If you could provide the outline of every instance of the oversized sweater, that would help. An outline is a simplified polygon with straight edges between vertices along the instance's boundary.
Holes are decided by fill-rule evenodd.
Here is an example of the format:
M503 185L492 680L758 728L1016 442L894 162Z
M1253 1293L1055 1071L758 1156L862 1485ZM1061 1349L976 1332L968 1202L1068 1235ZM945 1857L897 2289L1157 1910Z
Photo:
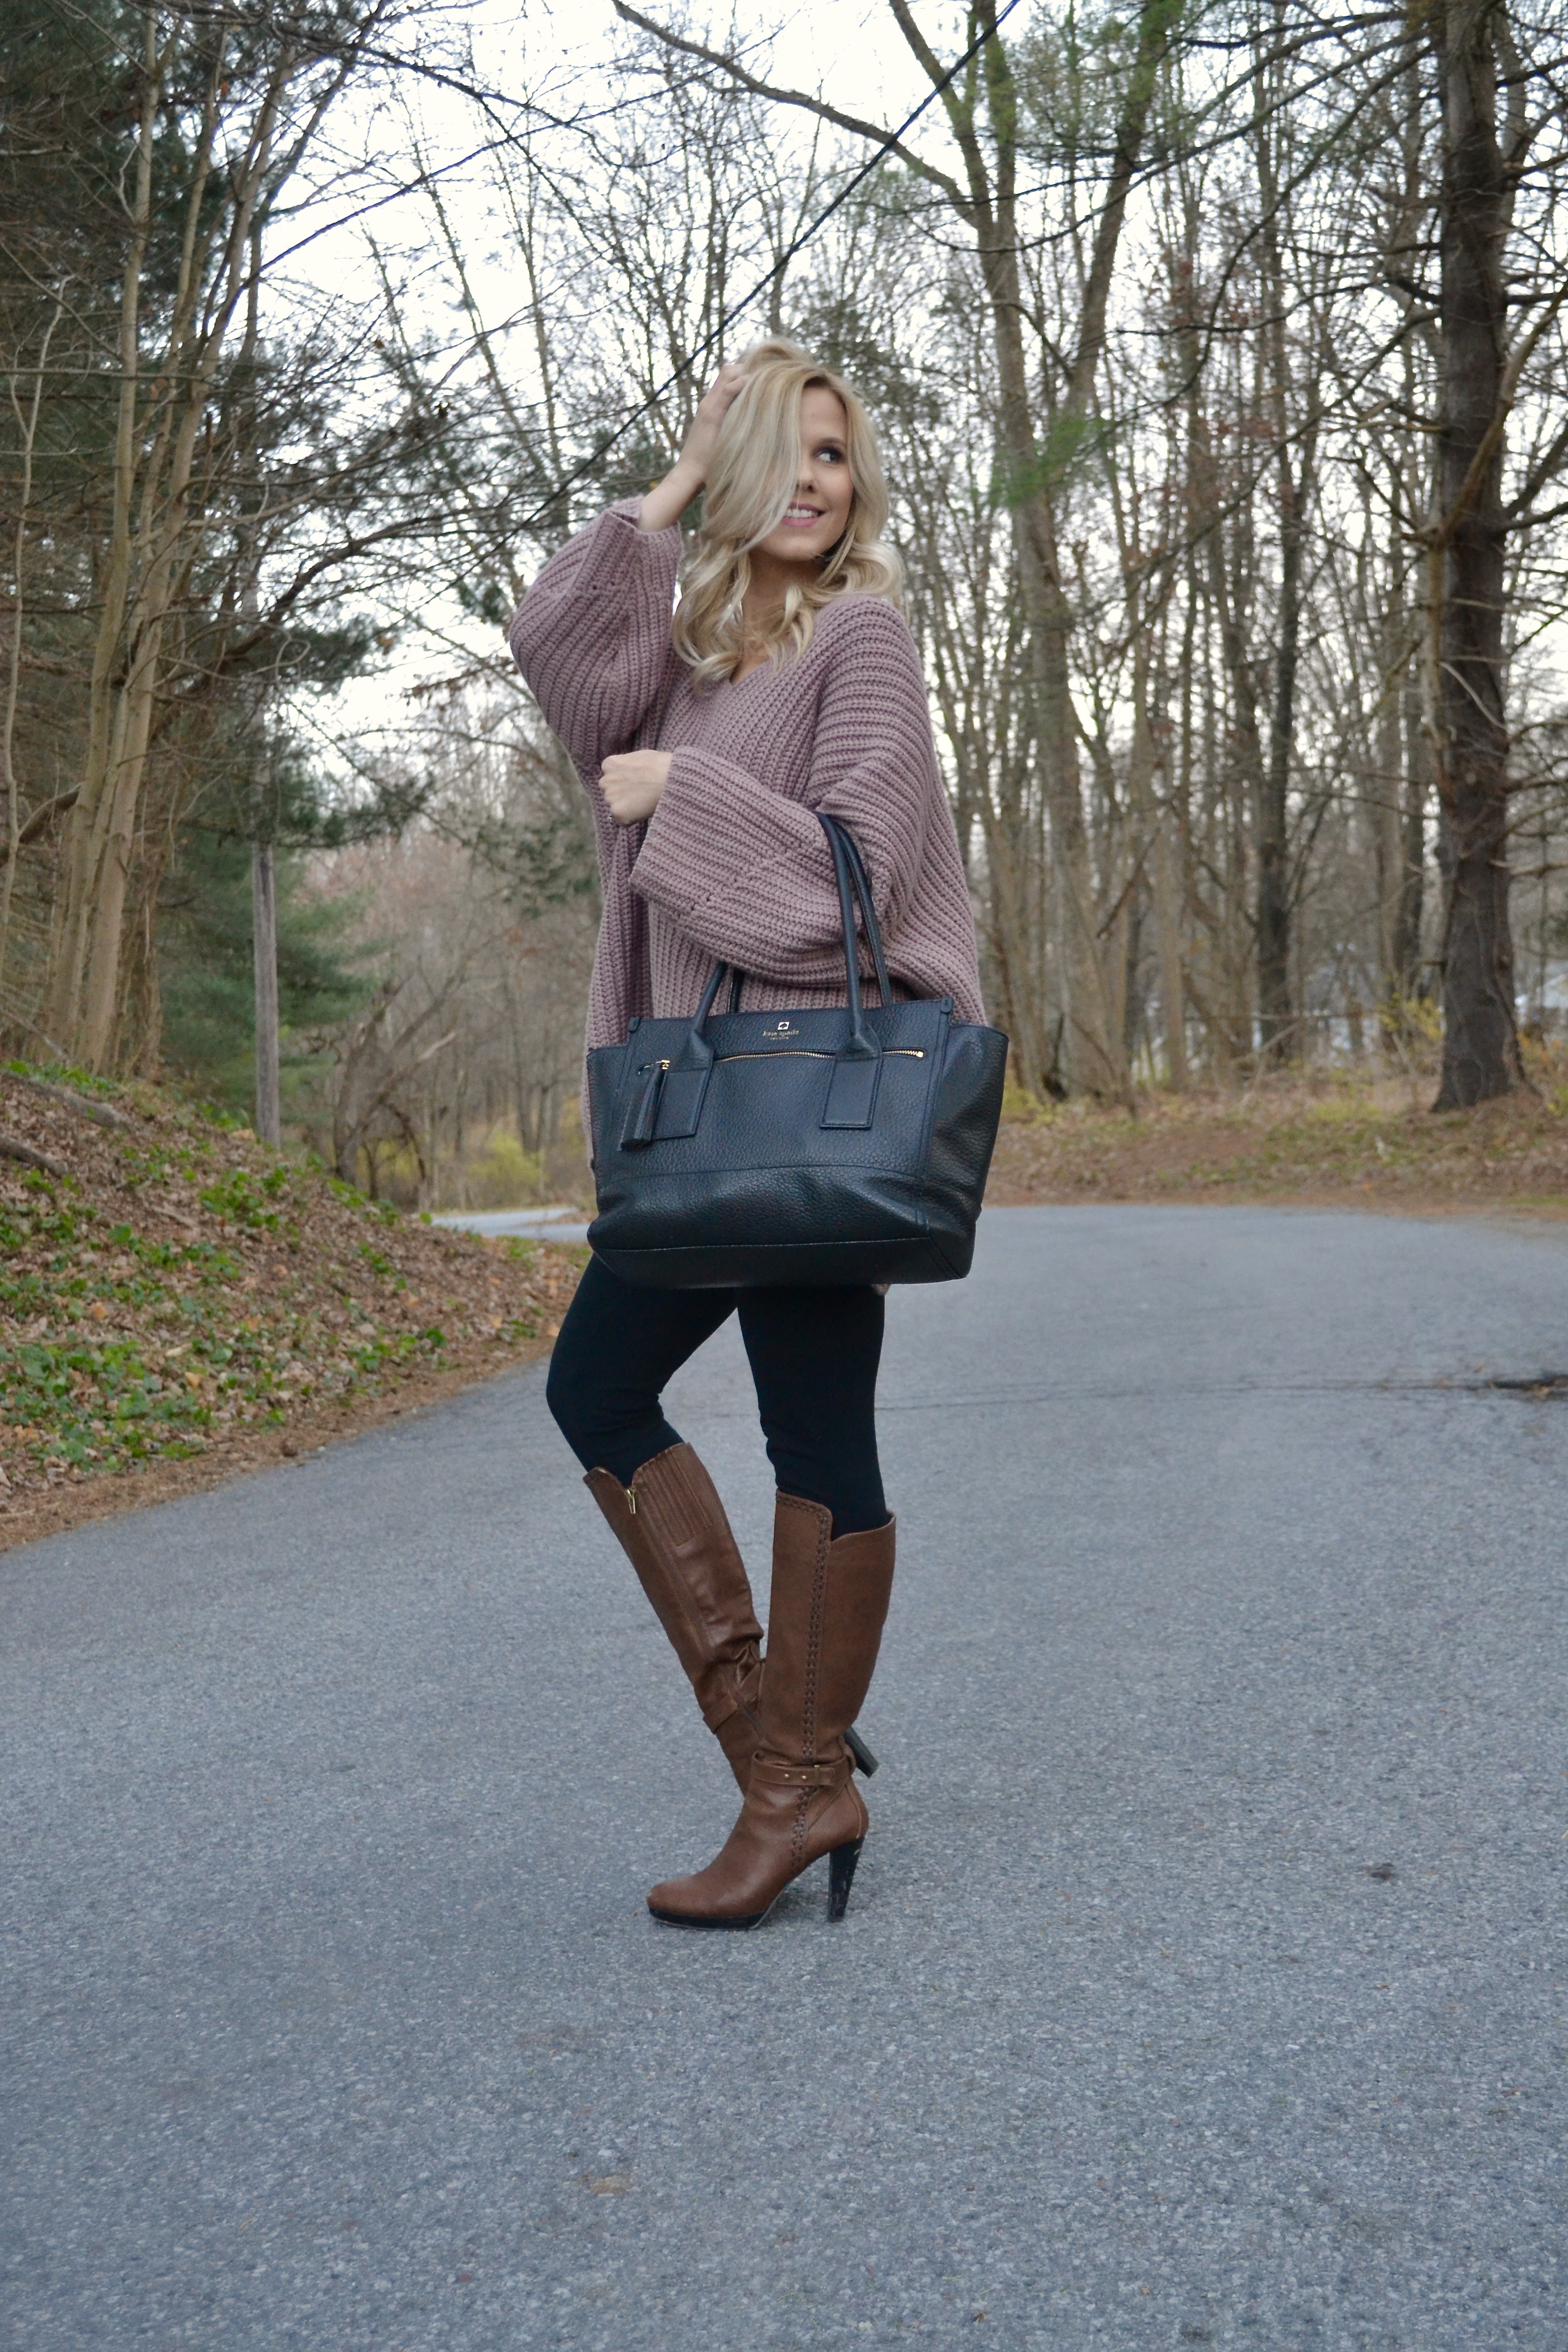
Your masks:
M716 959L740 968L745 1010L840 1004L846 1000L841 919L831 855L816 810L841 817L865 855L894 987L918 997L952 995L960 1019L984 1020L973 917L952 816L940 782L925 691L915 647L904 620L884 600L847 593L821 612L805 656L700 692L669 642L680 531L641 532L631 500L612 508L555 553L529 590L510 630L512 652L547 720L573 759L594 807L604 908L587 1017L588 1047L624 1041L632 1016L679 1017L695 1012ZM674 753L660 802L647 824L616 825L598 784L601 763L612 754L646 747Z

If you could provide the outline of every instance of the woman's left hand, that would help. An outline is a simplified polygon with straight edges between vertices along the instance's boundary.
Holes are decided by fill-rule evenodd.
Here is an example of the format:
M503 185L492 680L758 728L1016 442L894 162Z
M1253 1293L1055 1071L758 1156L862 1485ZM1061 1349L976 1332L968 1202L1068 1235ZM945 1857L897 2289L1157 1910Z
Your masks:
M610 756L604 762L599 782L615 822L626 827L647 819L656 809L668 779L673 755L667 751L645 750Z

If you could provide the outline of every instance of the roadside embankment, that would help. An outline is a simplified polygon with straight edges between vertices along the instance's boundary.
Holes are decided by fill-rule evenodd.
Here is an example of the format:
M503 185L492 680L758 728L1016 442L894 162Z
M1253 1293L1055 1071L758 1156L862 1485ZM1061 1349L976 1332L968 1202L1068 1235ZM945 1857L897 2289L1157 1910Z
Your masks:
M1568 1215L1568 1087L1542 1058L1538 1088L1466 1111L1435 1114L1427 1108L1436 1091L1436 1077L1388 1079L1346 1074L1264 1079L1241 1092L1140 1093L1135 1112L1078 1102L1014 1110L1003 1122L987 1198L999 1204L1064 1204L1079 1202L1261 1202L1380 1209L1408 1214L1510 1213Z
M163 1500L245 1469L289 1458L547 1350L586 1253L524 1241L493 1241L427 1224L362 1196L317 1166L278 1157L255 1139L149 1085L111 1086L76 1074L11 1066L0 1074L0 1549L135 1504Z

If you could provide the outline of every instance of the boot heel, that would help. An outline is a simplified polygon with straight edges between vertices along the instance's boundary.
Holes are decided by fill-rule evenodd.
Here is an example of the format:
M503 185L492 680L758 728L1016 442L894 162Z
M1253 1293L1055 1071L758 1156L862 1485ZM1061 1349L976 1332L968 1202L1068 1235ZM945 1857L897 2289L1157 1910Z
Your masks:
M855 1768L867 1779L872 1777L879 1768L878 1759L852 1725L847 1730L844 1737Z
M830 1880L828 1922L840 1922L845 1916L851 1888L864 1840L857 1839L833 1849L829 1855Z

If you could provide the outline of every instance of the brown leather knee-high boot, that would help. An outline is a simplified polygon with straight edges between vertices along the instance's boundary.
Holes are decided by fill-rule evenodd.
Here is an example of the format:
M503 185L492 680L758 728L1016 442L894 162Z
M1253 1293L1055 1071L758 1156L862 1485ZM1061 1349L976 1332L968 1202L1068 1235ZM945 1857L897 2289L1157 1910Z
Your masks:
M762 1687L762 1737L739 1819L719 1857L703 1872L654 1887L648 1907L661 1919L691 1927L744 1928L758 1925L785 1886L825 1853L831 1855L829 1918L842 1918L868 1820L845 1738L870 1685L890 1594L895 1556L895 1524L833 1539L831 1512L802 1498L782 1494L777 1498L768 1643Z
M607 1469L595 1468L584 1480L627 1555L693 1688L706 1722L719 1740L743 1795L760 1736L758 1700L762 1630L757 1621L748 1578L721 1500L704 1465L689 1445L682 1442L640 1465L627 1488Z

